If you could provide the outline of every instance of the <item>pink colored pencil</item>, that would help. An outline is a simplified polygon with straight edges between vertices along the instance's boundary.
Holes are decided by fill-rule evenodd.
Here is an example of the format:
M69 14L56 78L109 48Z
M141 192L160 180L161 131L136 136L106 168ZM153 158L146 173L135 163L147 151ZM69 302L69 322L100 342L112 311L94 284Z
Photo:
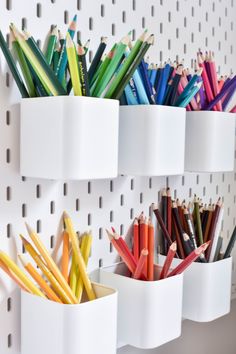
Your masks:
M210 103L214 98L211 88L208 76L206 70L205 64L199 52L197 56L198 58L198 65L203 69L202 73L202 77L205 90L208 102ZM217 110L215 106L214 105L213 110Z
M169 273L167 277L170 277L179 274L183 273L198 257L199 259L200 254L202 254L206 250L209 245L211 241L208 241L190 253L180 264Z
M166 259L161 272L160 276L160 280L166 278L170 268L172 262L176 252L177 248L177 243L175 240L169 248L169 251L168 251Z
M215 62L213 58L212 52L210 50L209 56L209 60L208 62L211 76L212 80L213 90L214 96L215 96L220 92L218 82L217 74L216 69ZM216 105L218 111L222 111L222 105L220 100Z
M133 275L133 278L136 279L140 279L141 276L144 270L144 266L147 259L148 254L148 250L147 249L143 249L141 252L137 265L137 266Z

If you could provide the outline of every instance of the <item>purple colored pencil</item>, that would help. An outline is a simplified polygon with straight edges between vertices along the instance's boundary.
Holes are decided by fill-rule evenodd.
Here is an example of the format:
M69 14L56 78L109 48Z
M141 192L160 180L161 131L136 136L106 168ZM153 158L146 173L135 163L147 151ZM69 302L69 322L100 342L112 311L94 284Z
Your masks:
M203 107L203 110L210 110L217 104L219 100L221 100L224 95L225 97L225 95L230 89L236 85L236 76L234 76L228 83L224 85L224 86L218 95L207 105Z

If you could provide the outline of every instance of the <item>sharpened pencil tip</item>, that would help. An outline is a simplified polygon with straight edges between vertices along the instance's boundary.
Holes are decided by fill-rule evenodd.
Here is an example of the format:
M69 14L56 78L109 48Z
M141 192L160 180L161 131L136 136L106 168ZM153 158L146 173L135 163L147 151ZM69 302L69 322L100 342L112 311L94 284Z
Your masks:
M77 14L75 14L73 18L73 22L76 22L77 20Z
M33 229L29 226L29 224L25 222L25 224L27 231L29 235L32 233L33 233Z

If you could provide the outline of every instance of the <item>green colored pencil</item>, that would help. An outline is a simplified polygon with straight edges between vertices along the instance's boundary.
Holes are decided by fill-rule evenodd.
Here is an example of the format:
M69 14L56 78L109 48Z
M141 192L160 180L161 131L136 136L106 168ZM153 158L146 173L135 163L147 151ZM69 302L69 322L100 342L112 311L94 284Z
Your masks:
M37 96L34 83L32 77L31 72L27 63L26 59L22 50L15 38L11 30L10 33L10 42L12 43L12 47L15 54L19 63L25 81L29 94L30 97L34 97Z
M92 95L96 97L100 97L104 91L115 72L123 56L130 39L128 35L122 39L117 45L114 55L111 60L104 74L99 74L94 91Z
M147 30L145 30L143 34L138 38L135 44L131 50L122 67L115 78L112 82L105 96L108 98L111 98L117 87L123 78L126 74L129 69L129 68L137 56L140 50L142 45L144 42L146 36Z
M60 52L61 48L60 49L60 45L59 41L56 45L56 47L54 51L53 56L52 63L53 71L56 73L57 68L60 56Z
M14 79L16 83L23 98L25 98L29 97L29 95L25 87L24 83L18 70L15 63L11 53L3 36L1 30L0 33L0 46L2 50L7 62Z
M41 57L38 52L35 48L35 46L32 41L26 42L25 38L12 23L11 27L15 36L25 55L28 59L39 78L46 90L49 95L57 96L58 95L66 95L66 92L56 77L54 73L47 63Z
M110 51L104 58L104 59L101 64L97 69L94 75L90 84L91 90L91 92L93 92L96 85L94 85L94 84L99 77L99 81L102 78L105 72L113 57L116 49L117 44L115 43Z
M90 39L88 39L86 43L85 42L84 46L85 53L86 55L89 49L90 43Z
M56 28L55 26L52 30L48 40L47 47L45 55L47 63L50 65L51 65L52 60L54 52L55 47L57 42L58 34L57 26Z
M194 200L194 210L195 218L197 229L198 232L197 232L199 240L200 245L203 244L203 240L202 227L200 214L199 207L199 203L195 195Z
M85 55L86 57L85 51L83 46L78 45L78 60L79 74L81 83L82 95L85 96L90 96L90 92L88 79L88 75L86 61Z
M112 96L113 99L118 99L120 98L122 94L124 89L128 83L132 76L134 72L137 68L138 66L141 62L144 56L149 48L154 42L154 35L150 35L147 40L145 40L138 54L135 59L130 66L126 74L122 79L114 92ZM105 97L106 98L107 98L106 94Z

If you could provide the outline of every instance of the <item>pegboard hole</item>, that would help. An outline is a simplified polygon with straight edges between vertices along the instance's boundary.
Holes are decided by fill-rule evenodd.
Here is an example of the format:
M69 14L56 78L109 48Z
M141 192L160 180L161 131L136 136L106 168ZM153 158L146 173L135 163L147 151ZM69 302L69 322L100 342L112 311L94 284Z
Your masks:
M132 220L134 216L134 210L132 207L130 210L130 219Z
M22 30L26 30L27 28L27 19L26 18L22 18L22 22L21 20L22 24L21 23Z
M37 185L36 188L36 198L41 198L41 185Z
M41 233L42 229L42 224L41 220L37 220L36 225L36 231L37 233Z
M101 209L103 206L103 198L101 195L99 198L99 208Z
M54 247L54 235L51 235L50 240L50 248L53 249Z
M10 312L12 309L12 299L9 297L7 300L7 312Z
M25 203L23 204L22 205L22 216L23 218L27 216L27 207Z
M11 157L11 153L10 149L7 149L6 152L6 162L9 163L10 163Z
M113 23L111 27L111 32L112 36L115 36L116 33L115 28L115 24Z
M140 204L144 203L143 202L143 193L141 191L140 196L139 200L140 198Z
M63 195L66 196L67 196L68 192L68 185L69 184L65 183L63 185Z
M154 17L155 15L155 8L153 4L151 7L151 16Z
M87 223L89 227L92 223L92 215L89 213L87 217Z
M66 9L64 12L64 23L67 24L69 23L69 13Z
M124 204L124 196L125 195L121 194L120 199L120 205L123 206Z
M104 4L101 4L101 17L104 17L105 15L105 9Z
M101 259L99 259L99 267L100 269L103 265L103 260Z
M91 16L89 19L89 30L92 31L93 29L93 19Z
M114 212L112 211L110 211L110 222L113 222L114 220Z
M81 0L77 0L77 9L80 10L81 10Z
M10 11L11 9L12 11L12 0L6 0L6 9Z
M123 235L124 233L124 226L122 223L120 226L120 235Z
M50 203L50 214L54 214L55 212L55 203L56 202L52 201Z
M99 230L99 239L102 239L103 237L103 228L100 227Z
M136 0L132 0L132 8L134 12L136 9Z
M8 125L8 127L11 123L11 114L9 110L7 110L6 113L6 125Z
M110 182L110 192L113 192L114 188L114 185L112 179Z
M41 3L37 3L36 8L36 13L38 18L42 17L42 4Z
M130 184L130 189L133 190L134 190L134 179L131 179Z
M12 225L9 223L8 223L6 228L7 232L7 238L10 238L12 234Z
M7 341L8 348L11 348L12 346L12 334L8 334Z
M149 189L152 189L152 178L149 178Z
M11 188L9 185L6 189L6 200L9 201L10 201L12 197Z
M7 71L6 74L6 87L10 87L10 75Z

